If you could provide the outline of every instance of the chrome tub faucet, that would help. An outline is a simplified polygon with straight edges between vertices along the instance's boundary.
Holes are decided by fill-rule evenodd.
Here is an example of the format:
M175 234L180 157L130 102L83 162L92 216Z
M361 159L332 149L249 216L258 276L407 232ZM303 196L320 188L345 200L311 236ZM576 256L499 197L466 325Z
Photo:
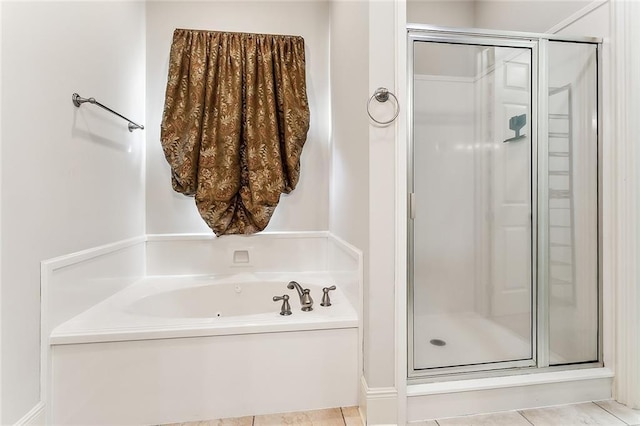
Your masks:
M303 289L300 284L295 281L291 281L287 286L288 289L296 289L299 295L302 308L302 311L308 312L313 310L313 300L310 295L310 289Z

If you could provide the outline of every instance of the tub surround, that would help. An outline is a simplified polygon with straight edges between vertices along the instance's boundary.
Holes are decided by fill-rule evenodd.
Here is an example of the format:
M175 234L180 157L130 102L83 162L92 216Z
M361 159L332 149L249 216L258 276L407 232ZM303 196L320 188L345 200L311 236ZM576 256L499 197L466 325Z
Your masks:
M362 257L360 252L327 232L266 233L249 237L226 237L217 239L207 235L152 235L43 262L43 332L42 399L46 406L47 423L120 424L156 424L192 420L297 411L355 405L358 399L358 379L361 374L361 332ZM220 316L210 317L197 298L216 291L218 283L228 294L260 289L256 314L234 311L231 304ZM104 274L105 259L121 259L124 253L138 253L132 257L140 266L138 279L132 281L125 267L115 267L108 278ZM292 279L311 289L315 308L310 312L300 312L299 299L285 286ZM186 315L179 306L166 306L167 316L159 315L164 308L148 302L167 303L171 292L181 298L179 303L195 303L195 313ZM293 316L279 316L280 305L270 299L274 296L290 293ZM339 288L332 295L332 307L321 307L322 287L335 285ZM60 303L74 292L89 293L82 305ZM109 282L109 291L95 291L90 284ZM70 279L69 270L84 270L76 279Z
M52 356L53 371L51 375L52 397L51 424L155 424L191 421L206 418L240 417L245 415L307 410L357 404L357 328L342 329L145 340L65 345L54 345Z
M217 238L210 234L154 234L146 236L146 276L168 275L195 275L235 273L241 271L277 272L316 271L326 270L328 266L329 244L334 238L327 232L298 232L264 233L248 236L228 236ZM249 258L244 262L234 262L234 253L244 250Z
M43 261L41 265L41 289L43 309L47 309L42 318L43 335L48 336L54 328L111 296L145 276L145 248L144 243L146 238L142 236Z
M40 291L41 295L40 352L40 401L34 408L35 414L28 413L25 420L21 419L20 424L31 424L29 419L35 418L35 424L50 424L50 393L51 349L49 339L52 331L61 324L113 295L143 277L145 273L145 235L93 248L47 260L41 262L41 272Z

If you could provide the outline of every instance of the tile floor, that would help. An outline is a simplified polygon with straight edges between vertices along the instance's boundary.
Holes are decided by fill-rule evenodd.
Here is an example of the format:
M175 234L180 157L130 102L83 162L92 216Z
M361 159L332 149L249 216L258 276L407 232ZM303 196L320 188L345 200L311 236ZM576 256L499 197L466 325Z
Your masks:
M633 410L614 401L597 401L585 403L498 413L451 418L441 419L433 421L411 423L411 426L548 426L567 426L590 425L595 426L640 425L640 410Z
M581 425L602 426L613 426L640 425L640 410L631 409L614 401L597 401L593 402L534 409L451 418L409 423L412 426L575 426ZM310 426L362 426L357 407L346 407L304 412L254 416L230 419L223 419L175 424L170 426L279 426L283 425Z
M166 425L167 426L270 426L293 425L297 426L301 425L306 426L363 426L357 407L344 407L342 408L336 408L303 412L274 414L270 415L263 415L226 419L222 419Z

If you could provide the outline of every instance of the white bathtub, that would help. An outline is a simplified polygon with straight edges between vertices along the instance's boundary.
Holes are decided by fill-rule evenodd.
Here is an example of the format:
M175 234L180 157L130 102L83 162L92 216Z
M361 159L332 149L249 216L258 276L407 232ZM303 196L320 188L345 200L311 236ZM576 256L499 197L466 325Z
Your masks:
M256 281L220 283L213 279L214 283L210 284L204 284L196 282L189 286L161 292L146 296L131 303L126 309L129 313L147 316L166 318L231 318L235 320L239 317L258 316L267 314L271 315L278 310L272 299L275 295L290 294L292 302L296 295L285 289L282 281ZM322 294L320 287L303 283L303 287L310 288L313 294Z
M146 277L56 328L50 336L50 344L62 344L167 338L224 335L357 327L358 323L357 313L341 289L340 284L333 281L329 274L315 273L280 274L272 273L244 273L219 276L177 277ZM301 312L297 291L288 289L287 284L292 280L298 281L304 288L309 288L314 302L313 312ZM289 295L292 315L280 316L281 302L273 302L273 296ZM321 307L322 287L336 285L337 289L330 293L332 303L330 307Z
M181 277L146 277L54 329L50 337L52 370L51 389L53 410L50 417L55 424L157 424L352 405L357 405L358 379L358 319L356 311L337 282L327 273L244 273L219 276ZM305 288L310 288L314 301L313 312L302 312L297 292L286 287L290 280L298 281ZM292 316L280 316L281 302L273 302L273 296L290 295ZM338 288L331 292L332 306L321 307L322 287L334 285Z

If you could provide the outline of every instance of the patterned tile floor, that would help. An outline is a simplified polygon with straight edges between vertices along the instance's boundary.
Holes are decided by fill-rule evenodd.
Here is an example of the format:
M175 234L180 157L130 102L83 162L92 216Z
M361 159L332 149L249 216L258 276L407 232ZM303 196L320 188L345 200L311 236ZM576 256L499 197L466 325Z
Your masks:
M440 419L423 422L411 422L410 426L581 426L585 425L596 426L640 426L640 410L631 409L614 401L597 401L586 403L479 415ZM363 426L356 406L294 413L252 416L230 419L223 419L175 424L168 426L278 426L282 425L323 426Z

